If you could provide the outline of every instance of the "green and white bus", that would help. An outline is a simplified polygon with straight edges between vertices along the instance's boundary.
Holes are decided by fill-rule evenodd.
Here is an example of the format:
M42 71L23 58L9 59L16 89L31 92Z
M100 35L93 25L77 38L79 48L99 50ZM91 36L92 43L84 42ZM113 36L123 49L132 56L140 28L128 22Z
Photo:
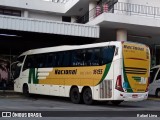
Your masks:
M70 97L73 103L79 103L83 101L86 104L92 104L94 100L99 101L110 101L114 104L119 104L123 101L139 101L147 99L148 95L148 82L150 67L150 52L149 48L145 45L137 43L127 42L123 42L116 41L112 42L107 42L76 46L62 46L45 48L30 50L25 52L19 56L17 64L17 70L15 74L14 90L17 92L21 92L25 94L38 94L56 96Z

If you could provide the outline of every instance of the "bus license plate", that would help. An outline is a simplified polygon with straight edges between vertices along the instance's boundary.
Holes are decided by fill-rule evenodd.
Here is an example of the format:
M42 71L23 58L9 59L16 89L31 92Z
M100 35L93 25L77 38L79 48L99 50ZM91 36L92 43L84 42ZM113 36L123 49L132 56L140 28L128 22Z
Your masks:
M133 93L132 98L138 98L138 94L134 94Z

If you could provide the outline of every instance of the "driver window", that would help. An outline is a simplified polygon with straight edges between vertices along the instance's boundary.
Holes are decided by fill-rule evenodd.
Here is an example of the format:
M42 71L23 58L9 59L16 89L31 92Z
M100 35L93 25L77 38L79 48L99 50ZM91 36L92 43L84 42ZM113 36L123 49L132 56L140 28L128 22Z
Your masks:
M21 70L21 66L18 66L19 63L23 63L24 57L25 56L22 56L18 58L17 61L18 62L13 63L11 67L11 71L13 79L15 79L19 77Z

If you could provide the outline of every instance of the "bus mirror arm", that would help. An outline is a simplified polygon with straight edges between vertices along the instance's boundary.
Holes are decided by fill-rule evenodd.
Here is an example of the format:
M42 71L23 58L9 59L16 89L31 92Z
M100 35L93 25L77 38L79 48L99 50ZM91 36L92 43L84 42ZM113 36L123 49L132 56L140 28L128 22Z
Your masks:
M18 63L17 66L20 67L22 66L22 63Z

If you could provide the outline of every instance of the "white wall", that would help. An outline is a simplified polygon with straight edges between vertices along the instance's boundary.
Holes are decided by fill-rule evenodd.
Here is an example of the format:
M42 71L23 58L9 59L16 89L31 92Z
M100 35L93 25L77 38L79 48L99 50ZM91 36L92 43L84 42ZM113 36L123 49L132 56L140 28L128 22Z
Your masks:
M48 20L61 21L62 21L62 16L56 16L55 14L45 13L41 13L30 11L29 11L28 15L29 13L28 17L31 18L41 19Z
M81 0L69 0L65 5L65 11L67 11L71 8L77 3ZM82 7L83 7L83 6L82 5Z
M134 4L138 4L143 5L156 7L160 7L160 0L117 0L120 2L125 2Z
M61 13L65 13L71 8L78 2L80 1L78 0L69 0L68 2L61 4L63 3L57 2L59 3L49 1L37 0L0 0L0 6L5 6L19 8L30 10L46 11L50 12Z
M65 11L65 4L51 2L47 2L42 0L0 0L0 6L5 6L19 8L30 10L34 10L43 11L53 12L64 13Z

